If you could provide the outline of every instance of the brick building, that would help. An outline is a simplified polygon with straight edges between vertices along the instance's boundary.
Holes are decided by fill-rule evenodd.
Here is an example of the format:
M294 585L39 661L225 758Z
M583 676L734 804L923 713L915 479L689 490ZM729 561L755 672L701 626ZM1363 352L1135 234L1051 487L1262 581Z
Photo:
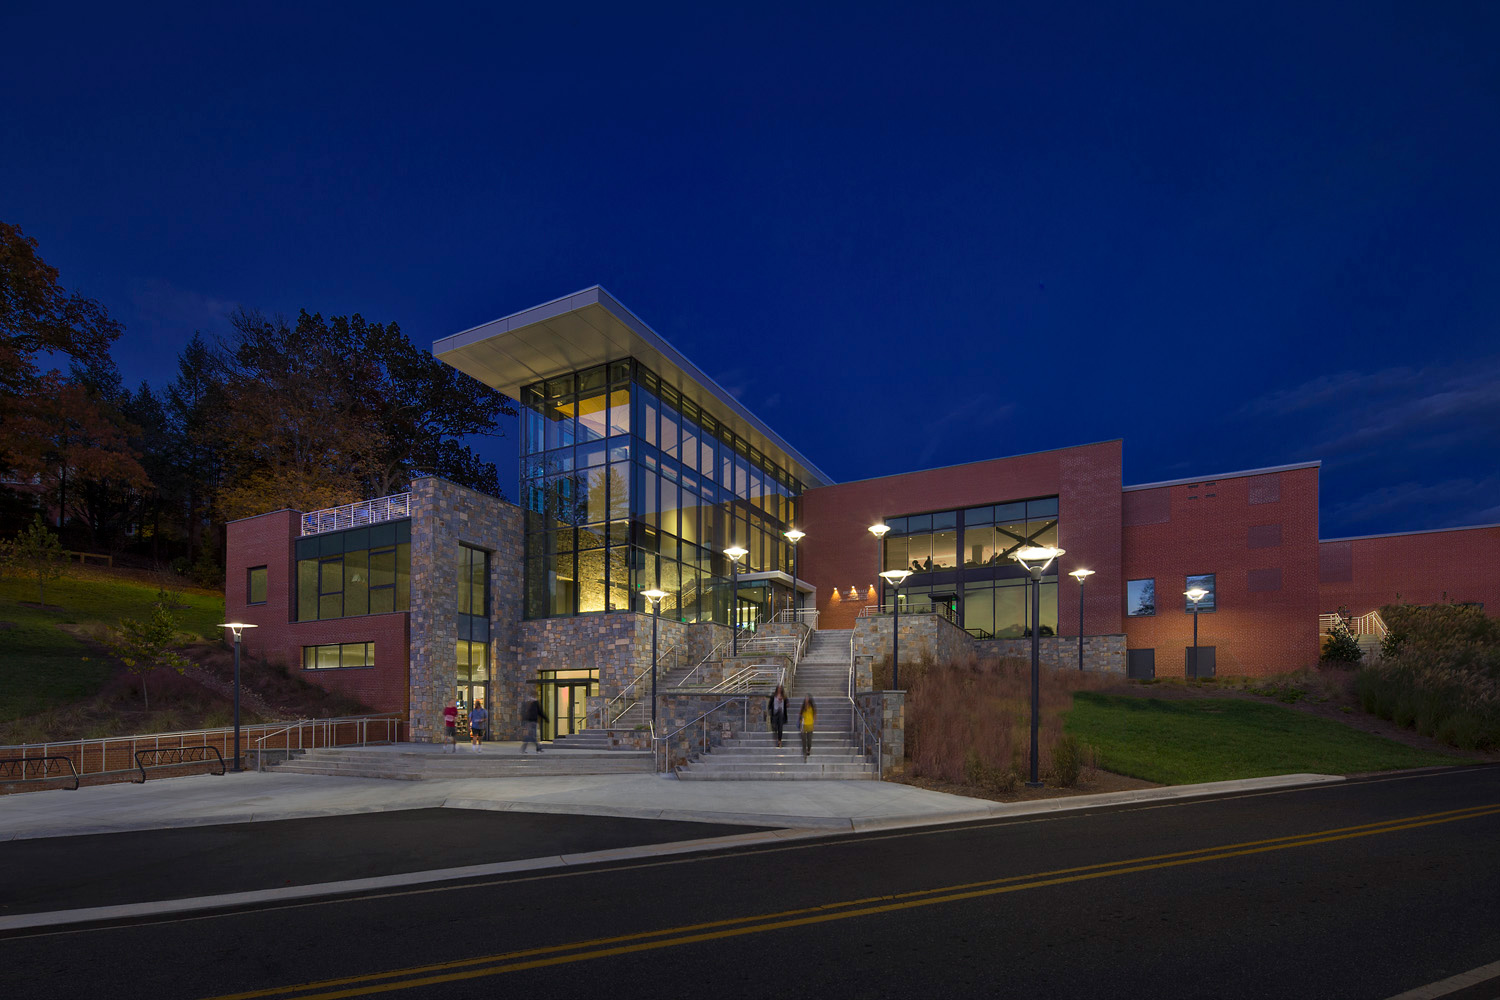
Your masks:
M417 480L408 493L327 511L267 513L228 525L227 614L261 626L245 636L252 653L281 659L308 679L381 710L407 713L415 738L434 738L444 704L486 702L500 738L518 733L520 704L538 695L553 717L547 736L598 726L650 670L651 607L642 592L662 590L657 640L674 665L713 659L731 624L752 633L777 618L800 617L828 630L860 627L871 653L894 604L931 634L926 650L1022 653L1035 619L1046 662L1084 666L1145 676L1265 675L1312 665L1319 655L1319 616L1342 610L1357 616L1389 602L1469 601L1500 609L1500 525L1319 541L1317 462L1144 484L1123 483L1123 442L1118 440L837 484L605 291L596 287L443 339L434 345L435 356L521 402L521 500L516 505L435 479ZM1023 544L1063 548L1036 586L1011 556ZM880 575L884 570L910 573L895 590ZM794 547L785 534L795 527L806 534Z

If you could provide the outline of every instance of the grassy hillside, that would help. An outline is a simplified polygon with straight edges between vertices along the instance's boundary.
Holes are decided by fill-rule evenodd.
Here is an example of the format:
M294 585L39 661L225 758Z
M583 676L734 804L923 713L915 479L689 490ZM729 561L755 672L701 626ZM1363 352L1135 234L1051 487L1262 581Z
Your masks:
M123 618L147 618L158 591L154 584L101 571L87 571L51 582L47 589L47 606L38 606L36 585L23 578L0 578L0 723L34 714L96 695L112 675L115 667L79 636L102 636ZM224 608L222 595L193 589L173 591L176 617L187 641L217 638Z
M1075 694L1065 731L1098 748L1101 766L1114 772L1165 784L1184 784L1294 773L1348 774L1469 762L1464 759L1415 749L1341 724L1275 705L1240 699L1202 699L1171 701L1085 692Z

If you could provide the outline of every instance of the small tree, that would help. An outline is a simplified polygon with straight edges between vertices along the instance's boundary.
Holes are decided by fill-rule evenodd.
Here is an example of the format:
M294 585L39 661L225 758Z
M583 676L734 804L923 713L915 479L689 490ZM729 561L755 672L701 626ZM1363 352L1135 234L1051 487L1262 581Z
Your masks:
M178 625L169 607L170 595L163 589L158 591L149 619L142 621L127 618L120 621L117 634L110 644L112 650L132 675L140 677L145 708L149 711L148 676L159 668L168 668L183 673L189 662L169 648L178 637Z
M1341 618L1330 630L1324 641L1322 652L1323 660L1335 663L1358 664L1363 658L1363 651L1356 638L1350 630L1344 620Z
M35 579L39 589L39 602L45 606L45 588L48 581L58 578L63 575L66 557L58 537L50 531L42 520L41 515L37 515L30 526L9 543L0 543L3 548L3 561L10 568L21 575Z

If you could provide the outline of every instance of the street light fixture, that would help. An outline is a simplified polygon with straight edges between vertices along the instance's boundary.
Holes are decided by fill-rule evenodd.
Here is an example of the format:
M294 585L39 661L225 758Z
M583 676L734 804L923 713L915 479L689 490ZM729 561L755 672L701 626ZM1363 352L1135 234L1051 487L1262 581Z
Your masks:
M652 621L652 644L651 661L652 671L651 712L652 734L654 739L657 730L657 623L659 618L660 602L668 594L658 589L644 590L641 595L652 603L653 612Z
M723 551L731 560L732 576L730 602L730 622L732 634L732 652L733 656L738 656L738 572L739 562L748 554L748 550L738 546L730 546Z
M1031 666L1030 779L1027 783L1029 787L1041 787L1042 783L1039 778L1038 726L1039 722L1039 626L1040 581L1047 567L1056 559L1066 552L1062 549L1050 546L1022 546L1010 555L1028 572L1032 583Z
M240 665L240 648L243 629L259 627L250 623L234 622L232 623L223 623L219 626L230 629L233 637L234 647L234 693L233 708L234 730L234 758L232 771L237 773L242 771L241 762L241 732L240 709L241 676Z
M893 593L893 617L892 690L899 690L899 588L912 573L908 569L882 571L879 575L888 582L896 593Z
M1193 587L1183 593L1193 604L1193 636L1192 679L1196 679L1198 675L1198 622L1199 602L1209 595L1209 591L1200 587Z
M1076 579L1080 587L1079 600L1079 627L1078 634L1079 656L1079 669L1081 673L1084 669L1084 587L1087 577L1094 575L1095 571L1087 569L1076 569L1068 574Z
M800 597L797 586L798 572L798 542L805 537L805 533L794 527L783 533L792 546L793 562L793 586L792 605L794 621L799 620L797 613Z

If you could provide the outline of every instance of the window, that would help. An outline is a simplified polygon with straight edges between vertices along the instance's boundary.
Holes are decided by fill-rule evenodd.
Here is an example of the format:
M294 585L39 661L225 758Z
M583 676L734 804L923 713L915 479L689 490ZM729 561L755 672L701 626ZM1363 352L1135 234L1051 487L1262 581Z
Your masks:
M1215 574L1187 575L1184 591L1200 588L1207 591L1207 595L1198 602L1196 612L1212 612L1216 610L1215 603ZM1190 613L1194 613L1194 603L1184 595L1184 610Z
M410 521L404 520L301 538L296 543L297 621L307 621L409 610Z
M1127 581L1127 616L1154 616L1156 612L1155 589L1155 583L1154 578Z
M248 571L248 604L264 604L267 600L267 566L251 567Z
M321 669L335 669L357 667L370 667L375 666L373 642L357 642L355 643L329 644L303 647L303 667L308 670Z
M487 617L487 580L488 554L483 550L460 544L458 552L457 577L457 609L459 613Z

